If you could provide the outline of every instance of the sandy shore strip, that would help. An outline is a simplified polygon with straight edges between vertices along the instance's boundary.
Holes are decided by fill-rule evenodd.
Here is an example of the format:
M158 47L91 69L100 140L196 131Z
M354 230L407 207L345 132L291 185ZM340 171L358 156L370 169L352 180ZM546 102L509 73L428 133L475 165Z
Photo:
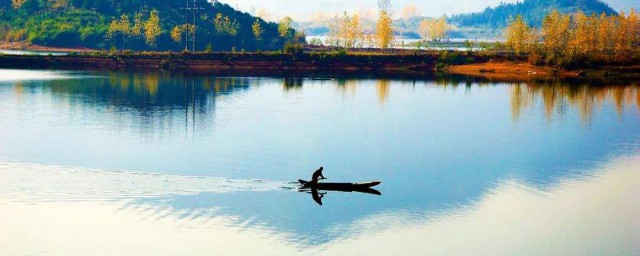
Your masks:
M88 48L80 47L55 47L43 46L29 43L25 42L0 42L0 49L7 50L17 50L34 51L57 52L75 52L82 53L95 52L98 50Z

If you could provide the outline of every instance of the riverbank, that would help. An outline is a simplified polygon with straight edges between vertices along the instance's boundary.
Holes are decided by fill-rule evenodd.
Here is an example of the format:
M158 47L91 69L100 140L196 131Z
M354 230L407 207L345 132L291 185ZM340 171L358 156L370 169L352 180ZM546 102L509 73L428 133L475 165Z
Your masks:
M448 66L447 73L488 79L494 81L519 81L535 79L540 80L557 78L562 79L585 80L599 80L608 82L619 81L640 80L640 64L630 65L604 65L598 68L582 69L567 69L549 66L539 66L533 65L527 62L519 61L499 60L501 61L494 61Z
M62 56L0 55L0 68L94 70L175 71L215 75L252 76L341 76L426 78L441 74L460 75L498 81L525 81L533 79L585 79L612 80L640 80L640 64L622 65L604 65L595 69L579 69L569 70L557 67L532 65L523 57L516 57L505 54L484 54L453 52L429 52L402 51L390 53L357 53L318 52L291 54L279 53L231 53L227 52L205 53L138 53L128 52L113 54L103 52L85 53L73 53Z
M296 54L272 53L229 53L225 52L207 53L125 53L116 54L101 53L93 54L71 54L63 56L0 55L0 68L18 68L92 70L96 69L154 71L163 70L216 75L261 76L391 76L424 77L433 76L438 59L437 56L421 55L367 54L312 53Z
M509 81L527 79L541 79L553 77L566 78L580 78L580 71L572 71L550 67L532 65L526 62L502 61L488 61L490 62L454 65L447 68L449 73L470 76L487 78L493 80L504 80Z

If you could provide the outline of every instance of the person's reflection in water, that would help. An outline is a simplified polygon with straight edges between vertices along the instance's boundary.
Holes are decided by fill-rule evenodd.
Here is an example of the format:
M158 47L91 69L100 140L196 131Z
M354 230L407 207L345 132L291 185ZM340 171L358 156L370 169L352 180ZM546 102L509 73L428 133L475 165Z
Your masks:
M319 193L317 189L313 188L312 188L311 192L313 200L320 205L322 205L322 199L326 193Z

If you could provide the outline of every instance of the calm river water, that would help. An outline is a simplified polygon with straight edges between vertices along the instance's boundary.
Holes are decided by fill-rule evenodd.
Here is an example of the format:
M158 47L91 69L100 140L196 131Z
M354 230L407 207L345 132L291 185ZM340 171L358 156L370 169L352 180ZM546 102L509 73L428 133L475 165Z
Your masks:
M0 70L0 255L478 255L638 255L640 247L640 86L631 84L605 86L552 83L478 83L455 78L429 81L354 79L227 78L149 73ZM376 188L382 195L327 191L320 206L309 193L298 192L296 179L308 179L320 165L329 181L384 181Z

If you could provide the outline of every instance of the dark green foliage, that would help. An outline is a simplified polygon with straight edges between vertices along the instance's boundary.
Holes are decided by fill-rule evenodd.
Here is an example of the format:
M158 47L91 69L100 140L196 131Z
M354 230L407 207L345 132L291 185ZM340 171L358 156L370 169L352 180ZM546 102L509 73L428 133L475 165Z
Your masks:
M337 52L338 56L346 56L347 54L347 50L344 48L339 48Z
M580 10L588 14L595 13L597 14L604 13L608 15L617 14L614 10L606 4L598 0L525 0L525 1L513 4L513 3L507 4L503 3L494 8L486 8L483 12L467 14L455 15L448 20L455 25L468 27L473 26L484 26L496 28L505 28L510 18L520 15L528 22L530 26L537 27L541 26L543 18L555 8L562 13L573 13Z
M304 51L304 47L302 44L294 43L287 42L284 47L284 52L289 53L301 53Z
M173 27L193 21L193 13L180 8L186 7L186 1L162 0L70 0L66 6L56 8L49 0L26 0L18 9L14 9L9 0L0 0L0 40L24 40L41 45L65 47L82 47L108 49L112 46L135 50L168 50L177 51L185 48L184 43L181 45L172 41L169 35ZM212 4L203 0L198 0L197 4L200 9L196 18L197 32L196 51L203 51L211 44L211 50L222 50L227 51L233 48L252 50L260 49L265 50L271 50L282 49L286 40L278 36L277 24L258 19L264 31L261 41L254 39L251 27L256 18L248 14L237 11L227 5L216 2ZM128 14L133 26L133 18L136 13L142 13L145 20L149 17L150 10L158 10L160 19L161 33L157 38L156 47L151 47L147 45L142 37L118 38L107 40L106 33L112 20L117 19L124 13ZM218 13L228 17L233 21L237 21L238 27L237 34L233 35L216 33L213 21ZM8 34L13 39L8 39Z

